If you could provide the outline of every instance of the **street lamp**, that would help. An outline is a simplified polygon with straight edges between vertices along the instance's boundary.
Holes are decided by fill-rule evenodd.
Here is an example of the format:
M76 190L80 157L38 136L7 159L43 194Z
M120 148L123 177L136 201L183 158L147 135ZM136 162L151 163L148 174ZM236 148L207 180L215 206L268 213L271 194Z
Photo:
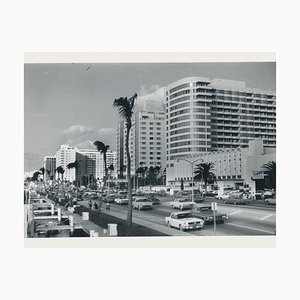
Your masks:
M178 157L177 159L177 163L181 160L188 162L190 165L191 163L192 169L192 202L194 202L194 164L199 161L202 161L203 163L203 159L197 159L193 161L189 161L189 160L184 158Z

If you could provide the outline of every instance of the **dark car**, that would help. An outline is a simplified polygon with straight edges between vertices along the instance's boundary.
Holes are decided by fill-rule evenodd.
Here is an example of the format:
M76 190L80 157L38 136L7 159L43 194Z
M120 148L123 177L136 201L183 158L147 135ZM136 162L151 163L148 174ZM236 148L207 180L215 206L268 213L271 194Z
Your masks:
M214 221L214 214L212 209L211 206L194 206L191 211L191 212L193 216L194 217L202 219L205 223L210 223ZM228 215L217 212L215 212L216 222L219 223L224 223L225 220L228 220Z

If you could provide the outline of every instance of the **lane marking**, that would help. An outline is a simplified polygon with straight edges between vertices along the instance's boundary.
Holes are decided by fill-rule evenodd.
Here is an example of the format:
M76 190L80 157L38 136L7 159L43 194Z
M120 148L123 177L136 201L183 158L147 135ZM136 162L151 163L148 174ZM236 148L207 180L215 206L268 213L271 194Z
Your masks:
M270 234L273 234L274 236L275 232L268 231L266 230L258 229L251 227L241 225L230 223L226 223L226 225L230 225L243 228L251 230L258 231Z
M265 220L275 215L273 214L269 214L265 216L260 218L256 218L256 219L261 220Z
M228 215L232 215L237 214L243 212L241 211L236 211L234 212L228 213Z

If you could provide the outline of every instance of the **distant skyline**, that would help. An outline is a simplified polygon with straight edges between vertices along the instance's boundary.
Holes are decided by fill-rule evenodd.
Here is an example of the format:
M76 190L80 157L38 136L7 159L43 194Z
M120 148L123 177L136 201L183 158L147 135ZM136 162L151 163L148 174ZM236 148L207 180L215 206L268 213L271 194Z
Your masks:
M118 63L66 64L62 63L48 64L24 64L25 77L24 82L24 131L25 139L24 168L26 172L42 168L44 156L55 154L61 144L67 144L81 148L88 148L95 149L92 142L100 140L110 145L112 150L115 150L117 123L120 119L116 110L112 105L114 99L121 97L129 97L138 92L137 108L155 109L161 109L164 98L164 86L185 77L206 77L245 81L247 87L257 88L270 91L276 91L276 66L275 62L247 63Z

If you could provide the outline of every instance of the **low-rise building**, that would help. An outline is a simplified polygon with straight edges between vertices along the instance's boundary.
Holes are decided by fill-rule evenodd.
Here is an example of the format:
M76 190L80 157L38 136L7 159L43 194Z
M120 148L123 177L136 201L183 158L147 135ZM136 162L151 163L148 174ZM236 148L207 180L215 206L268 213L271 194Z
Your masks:
M213 172L216 176L217 182L220 191L222 192L224 188L231 188L238 189L241 187L247 187L253 194L256 190L256 182L264 179L264 174L262 171L262 166L271 161L276 161L276 148L263 147L263 141L259 139L249 141L248 147L244 148L239 147L198 154L199 155L189 155L177 158L179 159L174 162L174 168L167 169L167 185L174 189L180 189L181 182L183 180L185 188L192 188L192 164L194 165L194 169L196 169L198 164L203 163L214 163L214 168ZM194 184L203 187L201 183L196 183Z

